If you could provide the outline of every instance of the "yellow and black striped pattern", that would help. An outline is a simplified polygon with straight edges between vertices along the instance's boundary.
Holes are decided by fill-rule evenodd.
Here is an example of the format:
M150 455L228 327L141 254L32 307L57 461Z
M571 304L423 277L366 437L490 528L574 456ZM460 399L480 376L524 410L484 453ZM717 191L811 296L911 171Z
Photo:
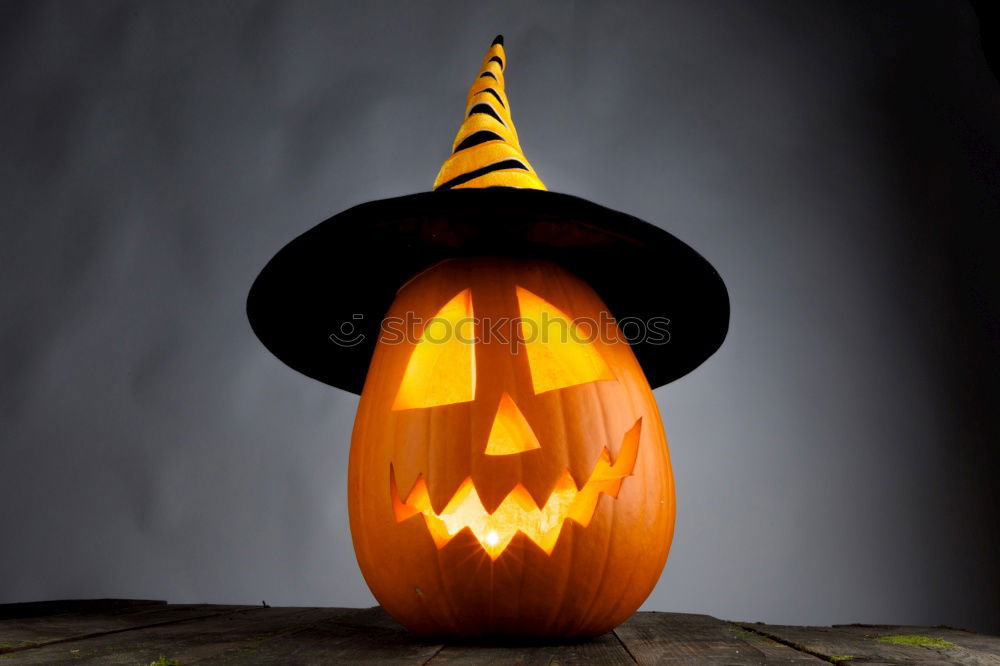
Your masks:
M444 163L434 183L435 190L500 186L547 190L523 154L511 117L509 105L504 88L504 71L506 63L502 36L497 36L484 58L483 63L467 97L465 117L453 144L453 153Z

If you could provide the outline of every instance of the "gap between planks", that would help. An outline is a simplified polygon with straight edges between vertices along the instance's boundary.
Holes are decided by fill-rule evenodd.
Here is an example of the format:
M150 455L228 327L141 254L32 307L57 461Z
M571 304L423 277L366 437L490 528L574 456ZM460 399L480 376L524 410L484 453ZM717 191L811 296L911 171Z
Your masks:
M840 661L834 659L822 653L813 650L789 640L787 640L777 635L763 631L753 625L736 621L735 624L743 629L779 643L802 653L808 654L829 663L840 663Z
M637 658L629 648L627 644L623 641L621 637L618 633L617 626L612 632L618 642L622 647L626 654L631 658L634 663L638 664L639 662Z

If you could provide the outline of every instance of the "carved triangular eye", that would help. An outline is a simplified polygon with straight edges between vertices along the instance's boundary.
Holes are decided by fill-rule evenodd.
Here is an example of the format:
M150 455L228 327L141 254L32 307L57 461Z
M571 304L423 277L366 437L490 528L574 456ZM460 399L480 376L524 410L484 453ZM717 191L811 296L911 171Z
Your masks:
M614 380L615 376L601 356L599 351L567 315L550 303L519 285L516 289L520 312L521 335L528 358L534 393L539 394L544 392L601 380Z
M392 408L398 410L430 407L471 401L475 399L476 385L475 328L471 290L465 289L447 302L425 326L410 357Z

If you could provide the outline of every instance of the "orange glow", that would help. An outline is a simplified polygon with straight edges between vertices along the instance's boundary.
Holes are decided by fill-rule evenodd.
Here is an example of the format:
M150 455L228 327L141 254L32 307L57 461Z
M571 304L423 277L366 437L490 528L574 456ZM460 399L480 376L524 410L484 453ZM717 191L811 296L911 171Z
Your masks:
M540 448L537 437L520 410L508 394L504 393L501 399L490 433L485 453L489 455L507 455L519 453L529 450Z
M487 513L470 477L463 481L440 515L433 510L426 483L422 475L418 478L405 501L401 500L396 484L394 472L390 466L390 491L397 523L419 514L423 516L428 529L438 548L442 548L463 529L469 529L493 560L500 556L517 532L522 532L547 554L552 553L565 520L570 519L585 527L591 522L601 492L617 498L623 478L631 475L636 461L641 427L641 417L625 435L616 460L612 464L610 451L604 448L583 488L578 489L568 471L562 475L543 506L539 507L523 485L519 484L512 489L493 513Z
M443 306L433 318L428 321L410 357L398 392L391 409L396 410L431 407L474 400L476 387L475 330L471 290L466 288Z
M531 292L518 286L516 290L520 311L521 336L527 352L533 387L535 394L601 380L612 380L616 378L595 347L588 341L587 337L569 317L553 305Z

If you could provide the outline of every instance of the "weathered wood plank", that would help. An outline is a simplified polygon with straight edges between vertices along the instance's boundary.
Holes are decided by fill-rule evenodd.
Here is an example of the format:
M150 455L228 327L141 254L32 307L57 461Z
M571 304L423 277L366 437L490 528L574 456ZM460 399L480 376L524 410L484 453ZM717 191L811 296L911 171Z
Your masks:
M552 664L600 664L608 666L624 665L632 666L635 662L612 632L589 640L546 644L540 643L525 643L512 640L507 644L452 644L445 647L429 662L429 666L455 665L472 666L489 666L513 664L524 666L540 666Z
M986 636L951 628L880 625L837 625L830 627L809 627L742 623L745 628L762 633L775 639L830 660L869 664L933 663L974 664L1000 666L1000 637ZM907 645L877 639L896 636L941 639L955 645L950 647Z
M252 608L210 617L143 628L40 647L2 656L16 663L59 663L70 660L74 663L111 663L148 664L162 657L186 664L205 659L218 659L282 635L343 614L356 613L356 609L320 608L274 608L252 607Z
M55 606L46 606L33 609L22 608L10 613L7 619L0 620L0 654L8 653L71 640L81 640L88 637L106 635L139 628L195 619L248 608L244 606L225 606L201 604L193 605L169 605L154 602L130 605L125 603L97 604L92 605L72 603L66 605L71 611L57 614Z
M770 642L730 623L705 615L649 612L635 614L614 631L635 660L640 664L735 664L796 663L822 663L819 659L786 646Z
M254 606L167 605L162 602L139 600L77 600L0 606L0 659L5 663L53 663L70 662L148 664L162 657L182 663L315 664L334 663L367 663L409 665L494 664L745 664L848 662L863 664L975 664L1000 666L1000 638L943 627L844 625L829 627L801 627L727 622L707 616L669 613L638 613L614 632L589 641L549 643L499 640L495 642L443 642L410 635L381 609L307 608L269 608ZM878 641L887 636L916 636L948 642L923 646Z
M408 632L379 607L368 609L358 609L254 645L243 646L237 650L227 652L216 661L221 663L302 665L339 663L362 664L380 664L404 666L416 666L424 664L442 649L443 645L440 641L418 637Z

